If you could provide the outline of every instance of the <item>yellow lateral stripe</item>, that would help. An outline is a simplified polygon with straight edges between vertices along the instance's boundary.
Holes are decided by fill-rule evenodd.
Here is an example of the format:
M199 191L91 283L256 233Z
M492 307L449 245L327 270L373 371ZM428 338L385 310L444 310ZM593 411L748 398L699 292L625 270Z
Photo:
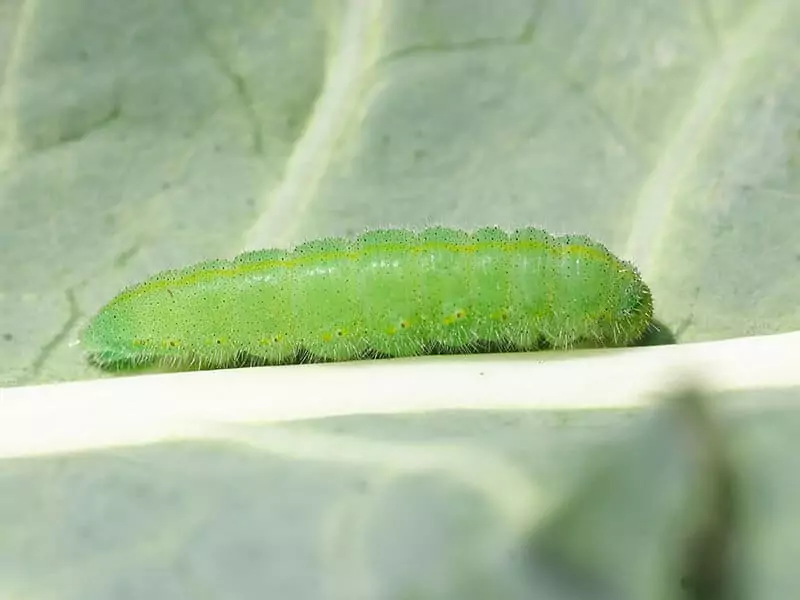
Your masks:
M329 260L359 260L375 252L408 252L419 253L434 250L445 250L462 254L469 254L488 249L500 250L509 253L525 250L539 250L546 249L558 255L570 255L579 254L594 260L604 260L611 264L618 260L607 252L592 246L571 244L567 245L550 244L529 240L520 241L486 242L467 244L456 244L433 242L426 242L415 247L393 244L369 247L366 252L330 252L292 258L292 251L287 251L287 258L283 260L273 259L233 266L233 261L228 262L231 268L222 268L193 270L196 266L186 268L184 274L179 270L174 271L175 278L154 279L155 277L130 287L119 294L109 305L110 306L121 300L138 297L152 291L174 287L181 287L219 278L230 278L280 268L292 268Z

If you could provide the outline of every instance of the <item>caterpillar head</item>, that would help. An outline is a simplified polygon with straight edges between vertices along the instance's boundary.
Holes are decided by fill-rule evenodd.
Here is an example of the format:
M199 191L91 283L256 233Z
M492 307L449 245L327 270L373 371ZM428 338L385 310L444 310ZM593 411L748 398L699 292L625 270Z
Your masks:
M618 324L622 325L622 339L618 341L623 344L630 344L640 339L651 322L653 317L653 300L651 291L635 270L631 270L631 277L626 286L622 288L615 311L614 318Z

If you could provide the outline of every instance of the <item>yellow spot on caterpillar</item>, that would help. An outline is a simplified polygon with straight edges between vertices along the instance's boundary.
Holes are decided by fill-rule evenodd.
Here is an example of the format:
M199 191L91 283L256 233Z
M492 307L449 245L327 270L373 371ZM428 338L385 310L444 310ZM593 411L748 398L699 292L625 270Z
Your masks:
M277 344L281 342L285 336L276 334L271 337L266 337L259 340L259 344L263 346L269 346L273 344Z
M386 333L390 335L396 335L400 329L405 330L411 329L412 322L408 319L402 319L396 326L394 325L389 326L386 330Z
M492 320L505 321L509 319L510 309L507 307L502 309L491 314L490 317Z
M329 332L324 332L321 337L324 342L332 342L336 339L339 339L344 337L348 334L348 330L341 328L334 331L333 333Z
M467 311L463 309L457 309L453 314L445 316L442 322L446 325L451 325L467 316Z

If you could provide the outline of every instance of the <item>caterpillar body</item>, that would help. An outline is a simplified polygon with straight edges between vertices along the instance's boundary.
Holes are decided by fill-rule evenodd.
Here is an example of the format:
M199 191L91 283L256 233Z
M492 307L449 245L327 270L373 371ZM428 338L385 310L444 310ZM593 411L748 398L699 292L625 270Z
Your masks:
M119 293L91 320L80 341L92 364L108 368L144 363L191 364L212 368L241 363L243 357L252 364L282 364L303 361L342 361L373 356L398 357L441 352L469 352L483 344L505 350L566 349L576 346L623 346L639 340L652 320L652 294L633 265L616 257L604 246L582 235L553 236L538 228L524 228L509 233L492 226L469 232L436 226L418 232L401 229L373 230L352 238L327 238L304 243L291 250L270 249L245 253L231 260L213 260L178 270L165 271Z

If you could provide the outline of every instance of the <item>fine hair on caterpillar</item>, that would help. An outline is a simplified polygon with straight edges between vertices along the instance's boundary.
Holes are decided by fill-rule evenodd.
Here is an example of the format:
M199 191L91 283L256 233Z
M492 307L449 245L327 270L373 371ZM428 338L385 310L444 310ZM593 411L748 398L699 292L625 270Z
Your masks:
M523 351L628 345L637 341L651 324L654 307L650 291L633 265L614 256L606 247L582 235L553 236L538 228L524 228L508 233L497 227L485 227L472 232L432 226L418 232L402 229L372 230L352 238L325 238L301 244L291 250L269 249L244 253L233 259L207 261L182 269L165 271L122 291L99 311L82 334L81 344L93 364L106 369L121 369L155 363L171 368L205 368L494 351Z

